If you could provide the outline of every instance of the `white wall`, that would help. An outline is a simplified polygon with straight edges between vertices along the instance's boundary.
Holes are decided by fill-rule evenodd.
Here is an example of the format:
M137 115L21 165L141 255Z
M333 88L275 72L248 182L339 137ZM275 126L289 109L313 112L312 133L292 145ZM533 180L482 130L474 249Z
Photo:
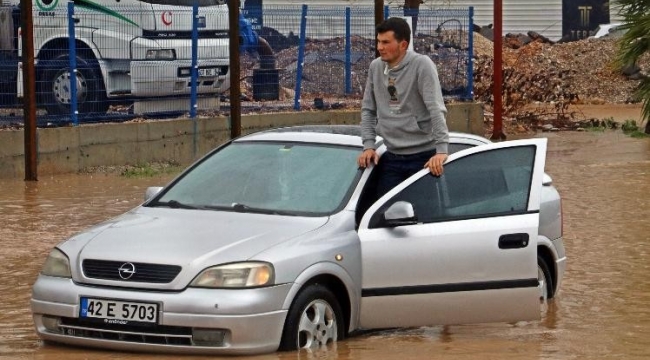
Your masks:
M623 17L619 16L618 14L617 3L615 0L611 0L610 3L610 23L624 22L623 21Z
M503 11L502 15L503 27L503 35L510 33L526 33L530 31L534 31L553 40L559 40L562 35L562 0L548 0L544 1L526 0L503 0ZM426 0L421 8L443 9L448 8L463 8L474 7L474 23L481 26L485 26L494 22L494 15L493 8L494 0ZM304 3L311 5L328 5L351 6L356 5L373 6L375 0L263 0L263 5L300 5ZM402 5L404 0L384 0L385 5Z

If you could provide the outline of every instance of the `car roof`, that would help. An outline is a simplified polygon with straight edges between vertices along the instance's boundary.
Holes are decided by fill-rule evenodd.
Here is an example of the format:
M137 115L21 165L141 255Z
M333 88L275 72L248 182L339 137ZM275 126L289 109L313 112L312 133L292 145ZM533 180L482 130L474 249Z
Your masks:
M622 23L611 23L607 24L602 24L598 25L595 34L590 37L594 38L600 38L605 36L609 34L611 30L614 30L623 25Z
M271 141L316 143L334 145L355 146L362 147L361 134L361 127L358 125L303 125L271 129L258 132L238 138L234 142L257 141ZM487 139L476 135L458 132L449 132L450 142L455 143L470 143L475 145L489 143L491 142ZM383 140L379 137L376 144L381 144Z

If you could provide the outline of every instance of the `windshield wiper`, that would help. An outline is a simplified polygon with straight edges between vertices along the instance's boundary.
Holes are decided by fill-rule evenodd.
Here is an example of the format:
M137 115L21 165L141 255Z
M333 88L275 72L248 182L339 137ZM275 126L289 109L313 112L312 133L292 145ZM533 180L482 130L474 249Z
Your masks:
M196 206L188 204L182 203L176 200L172 200L165 202L161 202L159 201L149 205L152 206L166 206L172 208L193 209L201 209L201 207Z
M241 212L256 213L262 214L283 215L296 215L292 213L285 211L280 211L271 209L257 208L251 207L247 205L239 203L232 203L232 209L237 212Z

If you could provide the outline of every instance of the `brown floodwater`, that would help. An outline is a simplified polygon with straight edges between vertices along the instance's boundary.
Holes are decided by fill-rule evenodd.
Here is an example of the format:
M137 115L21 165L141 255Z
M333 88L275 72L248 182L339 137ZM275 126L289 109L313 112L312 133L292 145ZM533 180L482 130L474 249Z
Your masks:
M568 257L568 265L560 293L549 305L548 313L541 321L500 324L428 327L365 333L348 339L325 351L278 353L259 356L254 359L531 359L587 359L598 358L641 359L650 358L650 139L632 139L619 132L571 132L539 134L550 138L546 169L563 197L564 221L564 240ZM177 356L125 353L43 344L33 330L29 305L31 287L49 250L60 241L93 224L119 214L139 204L147 186L166 184L170 177L135 179L112 175L96 174L46 177L35 183L0 179L0 359L177 359Z

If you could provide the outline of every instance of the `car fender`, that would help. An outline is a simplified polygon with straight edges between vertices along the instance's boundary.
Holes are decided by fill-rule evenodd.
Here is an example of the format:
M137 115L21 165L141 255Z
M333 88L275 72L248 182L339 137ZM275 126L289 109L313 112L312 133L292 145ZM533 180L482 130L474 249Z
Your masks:
M324 275L330 275L339 279L344 285L348 293L350 300L350 320L349 332L357 328L359 311L360 297L361 293L359 284L355 284L352 278L344 268L337 264L330 262L320 262L314 264L307 268L298 275L286 297L282 309L289 309L295 298L301 289L314 278Z
M565 255L559 254L556 247L552 241L545 236L539 234L537 244L538 247L542 246L550 252L553 259L552 264L546 264L552 267L552 271L554 275L555 279L554 286L554 292L557 292L559 289L559 282L563 276L563 269L559 268L558 260Z
M559 256L552 241L545 236L541 235L539 235L537 239L537 246L543 246L549 249L551 252L553 256L554 260L557 260Z

